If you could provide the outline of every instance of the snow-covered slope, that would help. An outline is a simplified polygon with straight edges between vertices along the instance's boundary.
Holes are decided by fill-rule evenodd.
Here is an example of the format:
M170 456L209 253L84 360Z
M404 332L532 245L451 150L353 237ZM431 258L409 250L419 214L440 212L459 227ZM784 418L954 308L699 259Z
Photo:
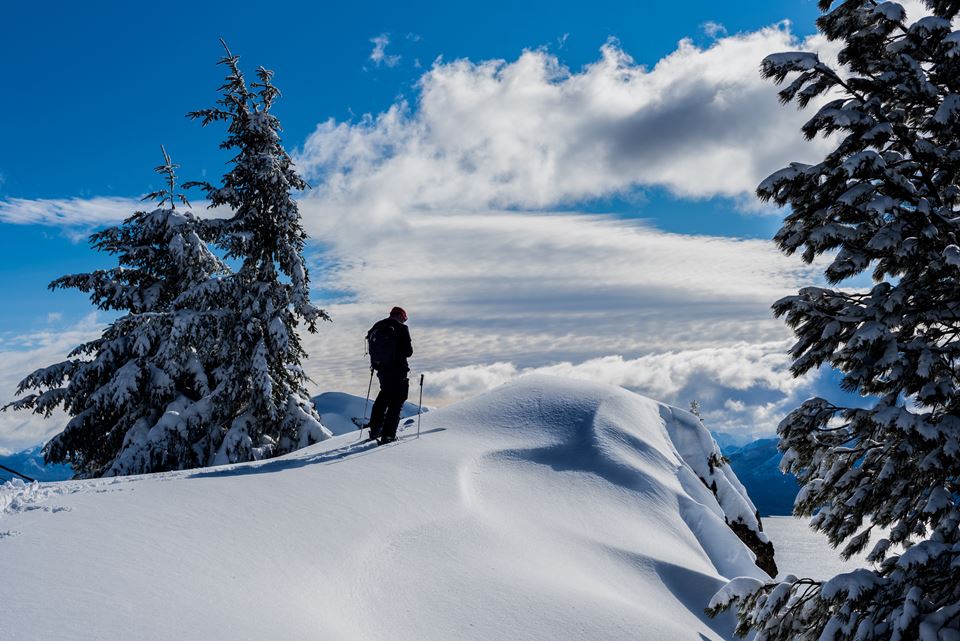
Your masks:
M726 578L742 575L762 577L747 549L724 523L724 511L697 475L712 474L730 516L751 508L734 476L721 468L710 471L707 458L716 445L693 416L617 388L544 377L529 377L474 399L423 415L420 439L406 426L398 443L377 447L356 442L354 433L339 436L280 459L245 465L149 476L26 486L9 482L0 492L0 639L356 640L563 639L696 640L730 638L731 619L707 620L702 609Z

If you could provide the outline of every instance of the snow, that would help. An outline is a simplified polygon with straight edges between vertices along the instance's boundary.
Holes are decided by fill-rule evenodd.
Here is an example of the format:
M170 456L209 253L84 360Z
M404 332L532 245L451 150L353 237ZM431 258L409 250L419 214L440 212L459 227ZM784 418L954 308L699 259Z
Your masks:
M926 16L916 21L910 28L910 33L927 34L939 31L944 31L948 32L952 29L950 21L939 16L930 15L932 16Z
M737 577L732 580L713 596L708 606L711 609L728 603L735 599L741 599L750 595L763 586L764 582L753 577Z
M355 418L369 420L373 403L378 389L374 386L368 401L361 397L341 392L328 392L315 396L312 400L324 426L336 435L357 432L359 426L351 420ZM418 406L408 401L404 403L401 413L401 419L416 415L418 411ZM424 412L430 411L428 407L424 407Z
M683 454L698 456L715 445L700 423L677 410L615 387L532 375L471 400L423 414L421 438L415 438L415 419L405 419L398 443L379 447L358 441L354 430L278 459L175 473L34 485L11 482L0 487L0 604L0 639L158 639L438 640L463 639L703 640L732 638L733 614L710 620L703 612L711 597L733 576L767 579L723 519L728 516L696 475L703 461L684 461ZM731 493L740 485L728 477Z
M870 565L865 558L873 545L868 545L863 553L857 554L847 560L840 558L840 550L831 547L825 535L809 528L808 519L800 519L789 516L778 516L763 518L764 529L775 546L778 568L780 572L777 579L782 580L788 575L825 580L842 573L847 573ZM889 531L882 529L876 529L871 536L872 543L889 535Z
M669 415L665 423L671 440L682 458L696 475L695 481L716 488L715 494L718 504L718 515L730 522L741 521L754 531L762 542L768 541L767 537L760 529L756 515L757 511L744 488L729 465L718 465L710 463L719 461L722 456L720 449L710 433L704 427L699 418L688 411L664 406Z
M814 69L819 62L818 54L807 52L784 52L767 55L763 61L763 66L779 67L783 67L793 71L805 71Z
M906 19L906 13L902 5L894 2L882 2L873 8L873 12L884 17L887 20L895 22L900 22Z
M949 94L943 100L933 117L933 121L941 125L946 126L950 124L952 120L956 118L957 114L960 113L960 95L956 94Z

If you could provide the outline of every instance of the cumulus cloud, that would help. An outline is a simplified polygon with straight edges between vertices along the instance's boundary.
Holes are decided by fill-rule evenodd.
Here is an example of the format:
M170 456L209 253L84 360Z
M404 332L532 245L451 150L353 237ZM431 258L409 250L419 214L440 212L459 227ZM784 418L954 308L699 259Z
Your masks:
M695 399L702 405L703 415L713 429L751 435L770 434L784 414L813 383L816 373L796 380L789 371L790 360L786 354L786 342L758 343L741 342L734 345L651 354L628 360L618 355L590 359L578 363L564 362L538 367L521 368L511 362L498 362L485 365L471 365L427 373L426 393L441 399L458 398L478 394L525 375L546 374L618 385L659 400L685 408Z
M704 49L684 39L675 51L650 68L639 65L613 40L602 46L599 60L574 72L546 50L528 50L514 61L438 61L419 79L416 103L399 102L386 111L355 123L328 121L320 124L297 155L298 165L320 186L314 191L329 216L368 216L380 220L416 209L442 210L537 209L562 207L596 198L627 195L639 188L658 186L684 198L726 197L749 200L759 181L791 160L814 159L826 149L824 142L805 143L798 129L808 115L778 104L773 85L759 76L759 63L768 53L792 49L827 50L832 46L817 35L798 41L786 23L751 32L718 38Z
M390 42L389 34L383 33L369 40L374 46L368 58L378 67L382 65L389 67L395 67L401 60L401 55L391 55L386 53L386 49Z

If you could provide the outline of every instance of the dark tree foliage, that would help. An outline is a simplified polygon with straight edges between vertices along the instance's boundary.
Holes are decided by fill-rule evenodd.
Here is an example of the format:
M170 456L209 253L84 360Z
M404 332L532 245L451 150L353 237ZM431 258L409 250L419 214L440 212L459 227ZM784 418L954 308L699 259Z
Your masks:
M216 422L230 423L217 462L235 462L283 453L325 437L305 388L306 377L300 363L306 356L296 329L301 319L312 333L318 320L330 320L325 312L310 304L308 272L302 255L306 237L292 192L306 188L281 143L279 120L270 111L281 92L272 83L273 72L260 67L256 72L257 80L248 84L239 66L239 58L224 45L227 54L219 61L229 70L217 106L188 114L205 125L226 123L227 136L220 146L235 153L219 188L207 183L188 183L203 188L213 207L228 207L233 216L208 222L206 228L214 242L224 250L227 258L241 262L237 272L212 282L190 303L203 311L218 311L213 359L219 366L214 373L213 411Z
M739 607L739 634L757 631L756 640L960 640L960 285L960 34L952 25L960 7L957 1L927 1L931 15L910 17L898 3L868 0L820 1L819 31L841 46L837 70L809 52L770 55L762 64L763 75L786 85L778 94L784 103L821 105L803 129L805 136L835 135L837 147L816 165L794 164L769 176L758 188L759 197L790 208L775 241L788 256L798 252L807 263L824 254L830 258L824 276L833 287L809 287L774 304L775 314L784 317L799 339L791 351L796 376L826 364L842 372L842 388L877 400L871 408L841 407L816 397L789 414L779 426L784 471L794 473L803 486L794 508L848 557L868 547L875 526L891 529L868 549L871 566L824 581L792 577L766 585L742 578L730 583L711 603L713 612L732 605ZM872 276L873 287L855 288L847 280L867 272Z
M46 445L44 452L47 462L70 463L79 477L134 473L193 466L206 461L197 447L202 420L179 425L169 417L192 405L210 391L206 367L194 346L193 333L199 331L189 316L174 313L175 303L185 293L227 270L198 234L199 222L191 212L176 210L177 201L188 205L185 198L175 193L176 167L163 150L165 163L155 169L166 179L166 187L144 198L159 201L157 210L135 213L122 224L93 234L90 240L95 249L117 256L117 267L59 278L50 284L50 289L71 288L85 292L99 309L124 312L98 338L74 348L66 361L34 371L19 384L17 394L29 393L3 408L28 409L47 416L61 406L71 417L65 428Z
M122 224L92 235L93 247L117 256L118 267L58 279L50 287L71 287L87 293L99 308L124 313L99 338L77 347L64 362L34 372L20 383L18 394L29 393L7 406L49 415L59 406L71 417L64 430L46 445L47 461L71 463L79 476L131 474L246 461L278 455L329 437L307 395L302 360L305 356L296 327L301 320L312 333L327 314L310 303L308 275L303 256L305 235L293 193L306 187L281 144L279 122L270 110L279 95L269 71L259 68L256 81L248 86L230 50L221 61L230 70L217 107L189 114L207 124L224 121L229 129L221 147L236 152L220 188L199 182L215 207L229 210L228 218L200 219L175 207L188 202L176 192L176 169L164 152L165 164L156 170L165 176L166 187L146 197L159 200L158 210L138 212ZM232 271L208 245L240 267Z

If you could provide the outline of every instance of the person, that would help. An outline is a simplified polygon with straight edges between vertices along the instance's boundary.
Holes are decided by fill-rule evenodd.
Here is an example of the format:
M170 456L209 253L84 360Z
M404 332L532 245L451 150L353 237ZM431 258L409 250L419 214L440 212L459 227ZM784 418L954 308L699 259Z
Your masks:
M371 366L376 372L380 387L379 392L373 404L368 425L370 431L369 438L383 444L396 440L396 434L403 405L409 394L408 359L413 353L411 337L406 323L409 316L402 307L393 307L388 317L377 322L367 333L368 348L371 358Z

